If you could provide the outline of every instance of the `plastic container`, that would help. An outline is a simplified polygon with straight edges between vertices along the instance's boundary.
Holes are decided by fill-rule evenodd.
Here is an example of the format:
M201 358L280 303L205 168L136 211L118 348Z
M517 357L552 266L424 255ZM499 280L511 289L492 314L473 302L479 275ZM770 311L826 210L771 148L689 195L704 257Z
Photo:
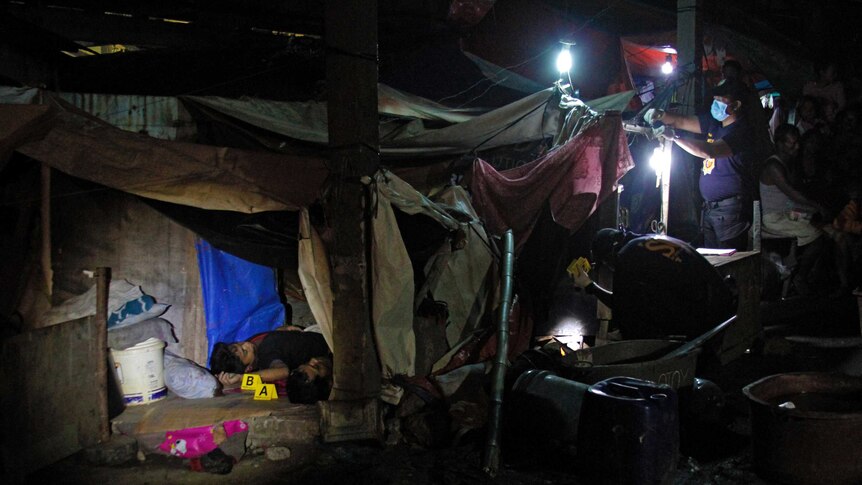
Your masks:
M859 448L862 441L862 377L827 373L803 372L772 375L759 380L743 388L743 393L749 400L751 414L753 463L756 473L766 479L789 484L862 484L862 453Z
M511 445L533 453L543 453L549 451L566 451L564 448L576 446L581 407L584 396L589 386L585 384L560 377L549 371L536 369L524 372L515 382L510 393L504 400L505 410L506 430L512 438L506 441Z
M679 423L677 394L670 386L628 377L614 377L592 385L585 394L581 412L578 436L578 475L587 478L584 483L599 484L654 484L671 483L676 469L679 451Z
M167 396L167 390L164 379L164 354L165 342L155 338L151 338L125 350L110 349L117 378L123 395L123 402L127 405L137 405L146 404L163 399Z

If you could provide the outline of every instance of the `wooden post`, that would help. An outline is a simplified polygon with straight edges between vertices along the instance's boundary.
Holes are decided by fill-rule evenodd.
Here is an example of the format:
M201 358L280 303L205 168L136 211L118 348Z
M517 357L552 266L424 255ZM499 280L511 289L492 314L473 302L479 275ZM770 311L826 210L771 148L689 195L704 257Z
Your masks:
M53 278L51 248L51 168L43 163L40 168L41 182L41 203L40 207L41 229L42 238L41 245L41 263L44 282L49 300L53 293Z
M702 103L702 41L701 0L677 0L678 23L677 32L677 68L679 77L689 74L693 74L688 82L676 93L678 98L683 101L682 114L693 114Z
M598 206L595 216L598 218L598 227L602 228L613 227L615 228L619 226L620 220L619 207L620 209L620 194L622 190L621 184L615 189L613 194L606 198L604 202ZM601 301L597 301L596 315L599 322L594 345L602 345L608 342L608 333L609 323L612 318L612 310ZM600 265L595 273L591 277L600 285L605 288L612 288L612 274L607 265Z
M107 328L109 287L111 276L111 269L106 267L98 267L94 274L96 281L96 344L97 372L99 403L99 430L100 442L107 442L110 438L107 386L108 381Z
M373 175L379 165L379 146L377 84L378 79L377 0L345 0L325 2L326 69L329 141L333 183L324 202L332 229L329 252L332 272L333 306L333 389L329 401L323 403L323 435L326 442L353 439L380 439L379 414L376 407L381 385L381 373L371 326L369 270L370 254L369 187L360 182L361 177Z

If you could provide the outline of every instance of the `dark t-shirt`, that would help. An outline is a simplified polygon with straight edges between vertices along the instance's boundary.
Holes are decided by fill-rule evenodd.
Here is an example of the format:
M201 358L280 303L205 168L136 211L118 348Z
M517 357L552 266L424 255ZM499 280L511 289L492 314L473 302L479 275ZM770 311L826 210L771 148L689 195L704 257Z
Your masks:
M726 127L706 113L699 117L701 132L705 134L708 143L718 140L724 140L733 152L733 156L722 158L704 160L699 183L700 191L704 201L717 201L731 197L741 195L753 199L756 192L754 168L755 150L752 131L744 118L739 119Z
M322 334L315 332L289 331L275 331L266 335L257 347L257 369L269 369L277 360L283 363L291 370L313 358L328 355L330 351Z
M633 239L622 248L617 256L613 281L613 318L625 339L658 338L673 335L684 335L688 338L693 338L706 332L729 318L737 312L734 296L718 271L691 246L680 240L665 236L649 235Z

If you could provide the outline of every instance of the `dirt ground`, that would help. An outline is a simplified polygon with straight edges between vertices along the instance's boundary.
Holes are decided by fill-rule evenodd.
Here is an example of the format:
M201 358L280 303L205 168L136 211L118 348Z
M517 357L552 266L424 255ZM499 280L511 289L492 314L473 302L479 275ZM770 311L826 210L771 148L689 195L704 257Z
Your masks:
M79 453L30 476L29 483L119 483L124 485L224 483L287 484L430 484L470 484L499 483L521 485L588 483L580 478L574 462L564 454L547 453L527 462L508 451L504 441L504 462L496 478L490 478L480 469L484 436L478 432L463 436L458 445L429 449L403 443L391 447L358 443L323 444L290 450L290 458L275 462L262 455L244 456L227 475L191 471L187 460L149 454L143 462L133 461L117 467L89 466ZM764 376L791 371L824 371L840 368L862 374L862 351L859 347L823 348L795 341L787 336L859 337L859 322L855 299L844 298L763 306L764 339L742 357L726 365L709 369L701 376L719 385L724 404L713 409L715 419L684 424L680 457L673 484L768 484L755 474L752 464L748 402L741 392L742 387Z
M576 471L568 469L560 462L539 467L515 467L504 465L494 480L481 471L481 448L471 445L432 450L402 445L385 449L357 444L345 444L331 447L322 446L314 450L307 463L299 466L292 462L272 462L262 455L244 457L227 476L191 471L186 461L164 456L150 456L144 463L132 463L115 467L96 467L87 465L80 457L73 457L33 475L27 483L85 484L118 483L126 485L189 484L322 484L391 485L436 484L456 485L501 483L518 485L577 484L587 483L578 478ZM690 458L683 458L673 484L717 484L768 483L759 480L744 459L735 458L716 463L700 463Z

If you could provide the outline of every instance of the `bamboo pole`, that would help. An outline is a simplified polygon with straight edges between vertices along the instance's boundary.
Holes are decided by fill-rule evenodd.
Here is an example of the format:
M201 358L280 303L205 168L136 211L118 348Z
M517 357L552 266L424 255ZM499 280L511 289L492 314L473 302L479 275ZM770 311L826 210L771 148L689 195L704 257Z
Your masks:
M491 477L495 477L499 469L500 449L500 433L501 425L504 381L508 363L507 357L508 353L509 318L512 289L514 249L513 233L511 229L505 233L502 275L502 297L500 308L497 337L497 347L494 365L492 373L491 404L488 423L488 435L486 445L483 470Z

